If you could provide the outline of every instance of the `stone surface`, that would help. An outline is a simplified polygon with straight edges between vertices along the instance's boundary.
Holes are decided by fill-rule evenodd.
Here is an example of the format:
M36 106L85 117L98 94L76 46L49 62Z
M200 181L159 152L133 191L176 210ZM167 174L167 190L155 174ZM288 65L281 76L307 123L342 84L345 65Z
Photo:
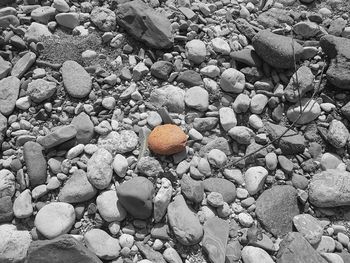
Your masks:
M205 43L202 41L197 39L193 39L193 40L187 42L185 47L186 51L186 54L188 59L196 64L199 64L203 62L204 61L207 54Z
M89 74L81 65L76 62L71 60L66 60L63 64L61 69L62 73L63 82L68 94L74 98L83 98L87 96L90 92L92 87L92 82Z
M204 186L202 182L202 181L197 180L193 180L190 176L190 175L185 174L181 179L180 183L181 185L181 191L184 196L189 200L196 203L200 203L203 199L204 191Z
M230 204L231 203L235 200L236 196L236 189L235 185L231 182L225 179L221 178L208 178L203 181L204 186L204 190L207 192L216 192L221 193L225 202Z
M333 146L336 148L341 148L345 146L347 142L350 135L350 134L346 126L341 121L337 120L332 120L330 123L328 130L327 137L328 142Z
M204 230L204 234L202 242L203 249L207 254L211 262L216 263L224 263L225 261L226 248L228 239L229 231L229 226L228 222L216 217L214 217L207 220L203 226Z
M27 92L31 100L36 103L40 103L47 99L51 98L52 96L56 91L56 83L47 81L43 79L36 79L38 80L34 80L28 84L28 87Z
M257 218L265 228L275 236L282 236L287 233L291 231L293 225L292 220L295 215L299 214L299 210L297 202L297 191L291 186L273 186L272 188L264 191L259 197L256 202L256 211Z
M150 98L150 102L154 107L158 109L162 107L163 106L165 106L169 112L171 112L182 113L185 109L185 100L184 102L185 91L181 89L178 87L171 85L167 85L160 88L154 89L151 93Z
M311 245L315 245L321 241L321 239L323 232L323 228L318 220L312 216L308 214L300 214L293 217L293 223L295 227Z
M96 202L97 208L102 218L107 222L118 221L120 222L124 220L126 216L126 212L118 198L117 194L115 190L110 190L102 192L96 199Z
M119 133L115 131L110 132L108 135L103 135L99 137L98 142L98 146L107 150L113 155L117 153L122 154L130 152L134 150L138 144L138 137L134 131L130 130L123 130L119 132Z
M84 170L78 169L80 170L76 170L66 182L60 191L58 197L59 201L64 202L71 203L71 204L84 202L94 197L97 193L97 189L90 183Z
M245 75L239 71L233 68L229 68L224 71L221 75L220 84L221 89L226 92L233 93L240 93L243 91L245 84Z
M10 76L0 80L0 113L6 116L10 115L13 111L15 107L15 104L19 94L20 88L20 81L17 77L13 76Z
M292 232L283 238L283 240L280 245L280 248L277 255L277 263L325 263L327 262L303 237L300 233Z
M151 216L153 207L152 200L154 189L152 182L144 177L135 177L121 184L117 189L117 193L119 200L124 208L130 213L133 217L141 219L145 219Z
M38 143L29 141L24 144L23 151L24 159L27 169L28 177L29 175L30 185L33 187L42 184L46 182L47 176L46 172L47 166L46 160L43 154L43 147L39 144Z
M311 100L307 98L303 98L302 100L301 98L301 103L297 103L293 105L288 109L286 114L288 119L292 122L296 122L296 124L306 124L316 119L321 114L321 110L320 106L315 100ZM299 117L300 115L301 114L301 117ZM301 112L302 110L302 115Z
M66 233L71 229L75 222L75 214L74 207L68 203L60 202L52 202L42 207L36 215L34 223L38 231L48 239L52 239Z
M30 245L27 258L28 263L46 263L49 258L52 263L76 262L97 263L103 263L100 259L88 249L84 245L71 235L63 235L51 240L41 240L33 241Z
M311 180L309 187L309 201L315 206L320 207L324 207L345 206L350 204L349 186L348 181L350 177L349 172L335 169L330 169L314 175Z
M161 181L161 186L153 200L154 206L154 210L153 217L155 221L156 222L160 222L165 214L166 214L167 208L171 200L173 189L173 188L170 181L166 178L162 178Z
M203 234L203 228L200 223L196 215L190 210L181 194L174 198L174 200L168 205L168 221L171 227L174 232L176 239L182 244L187 246L196 244L200 242L202 238Z
M100 30L105 32L108 31L114 31L116 26L116 14L111 10L107 8L103 7L96 7L92 10L91 15L91 20Z
M196 87L192 87L186 91L185 98L185 102L187 106L196 110L201 111L205 111L208 109L209 105L209 93L204 89L198 86L194 86Z
M90 183L96 188L100 190L104 189L108 187L112 179L112 176L113 172L111 164L112 164L113 158L110 152L102 148L99 148L91 157L88 161L87 166L87 177Z
M160 125L153 129L148 138L148 145L151 150L155 153L163 155L171 155L183 151L185 148L188 136L183 132L181 128L176 125L168 124Z
M243 248L242 253L242 258L244 263L272 263L274 262L269 254L264 250L260 248L252 246L247 246Z
M262 30L254 36L252 43L254 48L257 54L266 62L273 67L280 68L294 68L294 60L293 49L295 54L295 60L297 61L301 58L302 50L302 46L295 41L293 42L292 38L279 35L273 33L267 30Z
M151 8L141 1L134 1L125 3L118 5L118 8L116 12L117 22L123 28L130 34L138 40L143 42L151 47L155 48L166 49L172 46L174 41L173 36L171 30L171 26L170 22L164 15L157 12Z
M13 204L13 211L16 218L27 218L31 216L33 212L32 198L31 193L29 189L27 189L21 193L15 200Z
M268 175L268 172L264 167L260 166L255 166L250 168L245 172L244 176L244 180L246 185L246 190L250 193L248 194L253 195L259 192L263 187L266 179Z

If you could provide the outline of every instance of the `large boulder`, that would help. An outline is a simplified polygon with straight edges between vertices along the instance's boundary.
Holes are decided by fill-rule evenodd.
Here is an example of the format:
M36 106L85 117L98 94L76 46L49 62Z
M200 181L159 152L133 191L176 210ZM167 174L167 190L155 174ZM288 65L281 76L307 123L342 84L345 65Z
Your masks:
M348 90L350 89L350 48L349 50L350 43L350 39L335 36L331 35L324 35L320 40L320 45L325 53L331 60L330 64L326 73L328 81L338 88Z
M161 49L165 49L169 48L173 45L174 41L171 28L171 24L168 18L167 18L162 14L157 12L151 8L146 4L140 0L135 0L119 5L116 11L117 23L122 27L129 33L138 40L146 44L151 47Z
M284 69L293 68L295 64L301 57L303 47L291 38L286 36L278 35L273 33L268 30L263 30L256 34L252 41L253 46L256 52L264 61L270 65L275 68L282 68Z

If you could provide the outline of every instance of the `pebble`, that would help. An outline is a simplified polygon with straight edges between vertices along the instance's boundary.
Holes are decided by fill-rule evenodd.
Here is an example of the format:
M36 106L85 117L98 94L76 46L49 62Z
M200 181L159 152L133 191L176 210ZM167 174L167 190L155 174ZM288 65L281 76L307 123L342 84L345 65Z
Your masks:
M205 60L207 52L205 44L200 40L195 39L186 43L185 50L186 48L186 54L188 59L196 64L200 64L201 63Z
M266 179L268 175L268 172L264 167L260 166L250 167L244 174L245 186L246 190L248 191L250 195L253 195L259 192L263 187Z
M103 192L97 196L96 201L97 208L102 218L107 222L119 221L119 222L123 221L126 217L127 214L125 210L122 206L118 198L117 194L115 190L109 190Z
M112 179L112 175L113 171L111 166L113 159L112 155L106 150L102 148L100 148L94 153L88 161L87 166L87 177L90 183L96 188L101 190L107 188L110 183Z
M237 70L233 68L229 68L224 71L221 75L220 84L221 89L226 92L233 93L241 93L243 90L245 86L245 78L244 74Z

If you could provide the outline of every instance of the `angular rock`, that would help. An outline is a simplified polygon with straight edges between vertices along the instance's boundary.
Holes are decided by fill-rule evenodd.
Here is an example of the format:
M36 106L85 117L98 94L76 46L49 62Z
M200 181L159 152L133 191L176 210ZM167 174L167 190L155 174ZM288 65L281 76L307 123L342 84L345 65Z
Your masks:
M311 245L315 245L319 243L321 240L323 233L323 228L318 220L312 216L308 214L299 214L301 215L297 215L293 218L293 222L295 227Z
M71 123L76 129L77 131L76 138L78 143L86 144L90 143L94 135L94 126L90 118L85 112L81 112L79 115L74 117Z
M226 92L233 93L241 93L243 90L245 86L245 75L239 71L233 68L229 68L224 71L221 75L220 84L221 89Z
M204 61L207 54L206 47L204 42L198 39L194 39L186 43L185 47L186 51L186 55L188 59L196 64L199 64L203 62Z
M48 37L52 36L52 34L49 30L47 26L36 22L32 22L25 33L24 38L24 40L30 43L31 42L35 42L35 43L39 42L42 37Z
M100 259L75 238L73 236L65 234L51 240L41 240L33 241L30 245L27 258L28 263L47 263L49 258L51 263L81 262L88 263L103 263Z
M295 215L299 214L299 210L297 202L297 193L296 189L291 186L286 185L282 186L274 186L270 189L264 191L259 197L256 202L256 214L257 218L264 227L275 236L282 236L293 230L292 229L293 224L292 220Z
M20 81L17 77L11 76L0 80L0 113L6 116L10 115L13 111L15 107L16 101L18 97L20 89Z
M27 168L27 172L29 177L30 185L33 187L37 186L45 183L47 178L47 172L46 174L47 165L46 160L43 154L43 147L39 144L38 143L29 141L24 144L23 150L24 160Z
M190 210L181 194L174 198L174 199L169 205L167 211L168 221L171 227L174 232L176 239L182 244L187 246L192 245L199 243L202 238L203 234L203 229L201 225L197 216Z
M277 263L328 263L303 237L300 233L292 232L283 238L283 240L280 245L280 248L277 255Z
M116 11L117 23L122 27L129 33L138 40L144 43L153 48L164 49L170 48L174 44L174 39L172 33L170 21L162 14L158 13L140 0L136 0L118 5L118 7Z
M13 65L9 62L5 60L1 57L0 58L0 80L6 77L7 77L7 76L11 70L12 66Z
M62 73L63 82L66 89L69 95L75 98L83 98L87 96L90 92L92 87L92 83L90 75L81 65L74 61L69 60L64 62L61 69Z
M261 25L262 25L266 28L270 28L279 27L281 23L285 23L289 25L292 25L294 21L287 9L276 8L272 7L274 8L270 8L267 10L264 8L262 13L257 17L257 22ZM269 4L265 4L266 8Z
M113 158L110 152L105 149L101 148L99 148L91 157L88 161L87 164L87 177L90 183L96 188L100 190L104 189L108 187L112 179L112 177L113 171L111 166L113 159Z
M59 127L49 134L46 135L42 137L37 140L45 149L49 149L59 145L75 137L77 133L77 131L73 125L65 125L67 126L63 126Z
M208 178L203 181L204 189L207 192L216 192L220 193L223 197L224 201L229 204L233 202L235 200L236 196L236 189L235 185L231 182L225 179L221 178Z
M116 22L116 17L115 13L111 10L107 8L103 7L96 7L92 10L91 15L91 21L102 31L106 32L115 30Z
M34 223L38 231L48 239L52 239L69 232L75 222L75 211L73 206L67 203L61 202L52 202L42 207L36 215Z
M166 85L166 86L156 89L151 92L150 99L150 104L156 108L160 108L163 106L165 106L169 112L183 113L185 109L185 102L184 95L185 97L185 92L184 90L172 85Z
M29 52L27 53L19 59L13 67L11 71L11 76L21 79L23 76L29 69L34 63L36 60L36 54L32 52Z
M138 262L143 263L148 263L152 262L157 263L166 263L161 253L155 250L147 244L145 244L142 242L136 242L135 244L140 252L146 259L147 260L142 260Z
M59 201L69 203L71 204L84 202L94 197L97 193L97 189L90 183L84 170L78 169L72 175L65 183L59 193L58 198Z
M256 34L252 41L253 46L257 54L266 62L273 67L278 68L285 68L283 69L293 68L295 63L300 60L303 48L303 47L291 38L275 34L267 30L262 30ZM294 61L294 54L295 56L296 61Z
M151 216L152 212L152 208L153 206L152 201L154 189L152 182L144 177L135 177L127 181L126 181L117 187L117 193L119 200L124 208L130 213L133 217L141 219L145 219Z
M203 249L207 254L209 258L212 263L225 263L225 259L226 249L229 233L229 226L228 222L217 217L213 217L208 219L203 226L204 230L204 234L202 242Z
M173 64L167 61L156 61L151 67L151 74L155 77L163 80L167 80L169 76L173 69Z
M108 135L104 136L100 136L98 140L98 146L107 150L114 155L114 154L118 153L121 154L130 152L134 150L138 144L138 137L134 131L132 130L123 130L119 133L115 131L110 132Z
M182 72L181 72L178 77L177 80L179 83L183 83L186 87L200 86L204 84L203 83L201 75L197 72L193 70L186 70Z
M32 101L36 103L40 103L47 99L51 98L55 92L56 90L56 83L47 81L43 79L36 79L38 80L34 80L28 84L27 94L28 94L31 100Z
M0 27L5 28L9 27L11 25L15 27L19 26L20 24L20 22L18 18L14 15L7 15L0 17Z
M314 88L314 76L310 68L305 66L301 66L297 71L298 72L294 73L289 82L287 86L284 90L284 94L287 100L291 102L297 102L299 99L299 95L300 93L300 98L303 98L305 94L309 91L312 91Z

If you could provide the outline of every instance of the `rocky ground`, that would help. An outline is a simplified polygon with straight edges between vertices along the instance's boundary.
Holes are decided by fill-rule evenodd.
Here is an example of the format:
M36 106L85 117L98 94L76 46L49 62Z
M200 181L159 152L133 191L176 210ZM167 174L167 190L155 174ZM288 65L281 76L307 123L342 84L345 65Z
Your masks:
M133 1L123 0L0 0L0 140L1 144L0 175L0 263L99 263L103 262L178 263L210 262L215 263L350 263L350 208L349 122L350 118L350 2L346 0L226 0L216 1L166 0Z

